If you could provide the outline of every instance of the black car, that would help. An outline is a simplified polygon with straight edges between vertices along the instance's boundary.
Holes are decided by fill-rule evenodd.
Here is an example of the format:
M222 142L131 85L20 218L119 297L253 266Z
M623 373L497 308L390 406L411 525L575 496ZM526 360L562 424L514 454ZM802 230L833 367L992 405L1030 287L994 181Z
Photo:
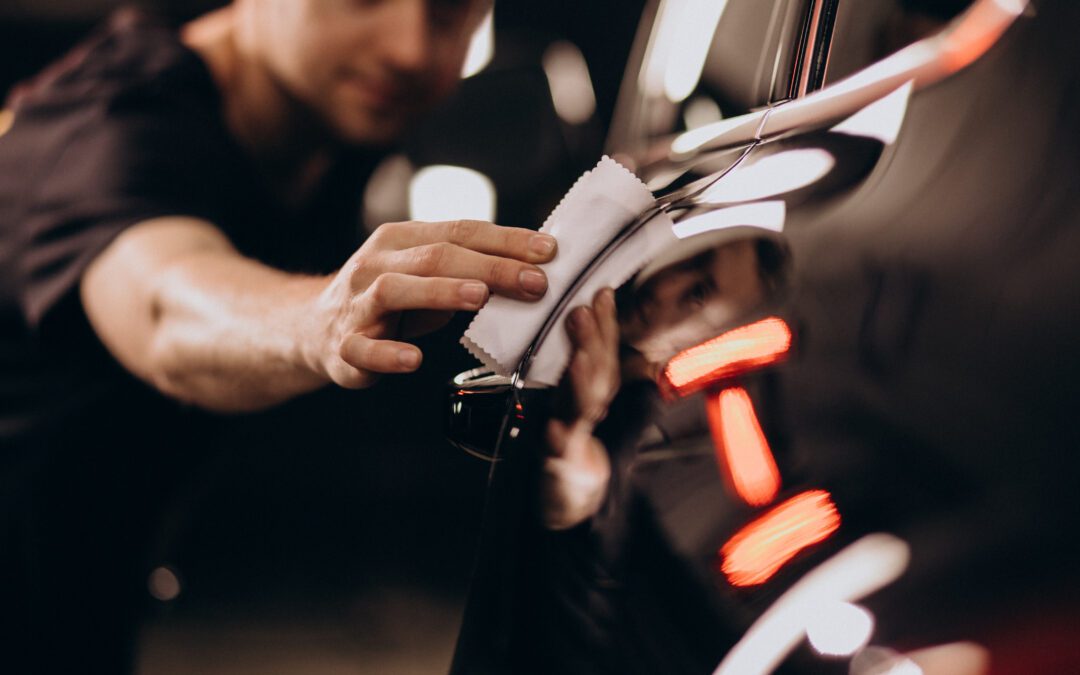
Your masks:
M647 357L654 376L626 379L597 435L610 453L611 475L602 504L577 526L553 532L539 524L543 424L560 407L558 388L524 388L530 363L580 286L605 263L601 254L580 272L512 374L465 373L453 382L449 412L450 436L458 445L492 460L485 538L453 672L838 673L1080 673L1076 494L1080 344L1080 197L1077 192L1080 84L1073 72L1080 6L1066 1L980 0L970 3L794 1L706 3L668 1L647 6L609 142L609 153L637 172L679 231L679 245L647 254L652 260L617 292L624 359ZM762 294L738 311L704 322L708 302L726 292L709 262L734 242L752 242ZM702 279L686 286L692 303L668 303L663 320L646 308L668 279ZM687 328L651 351L641 337L677 326ZM617 248L652 212L632 221L604 250Z

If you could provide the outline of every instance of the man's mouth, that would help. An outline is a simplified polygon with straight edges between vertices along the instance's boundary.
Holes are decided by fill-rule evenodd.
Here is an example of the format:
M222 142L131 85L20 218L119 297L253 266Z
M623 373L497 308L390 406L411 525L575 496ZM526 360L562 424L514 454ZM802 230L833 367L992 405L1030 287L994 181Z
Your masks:
M416 95L411 87L389 80L381 80L360 75L351 75L346 77L344 81L348 91L366 106L379 111L395 111L412 106L416 101Z

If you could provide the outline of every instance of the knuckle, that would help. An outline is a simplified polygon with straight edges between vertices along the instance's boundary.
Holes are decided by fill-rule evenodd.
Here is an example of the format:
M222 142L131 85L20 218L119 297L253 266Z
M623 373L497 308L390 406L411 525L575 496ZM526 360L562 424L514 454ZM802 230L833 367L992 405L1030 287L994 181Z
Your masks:
M391 228L395 225L391 223L379 224L367 238L367 243L371 245L378 246L385 244L387 240L391 238L392 233Z
M417 273L423 276L434 276L442 267L452 245L444 242L442 243L432 244L421 247L416 250L414 261L415 268Z
M516 288L518 284L517 280L519 274L517 266L513 264L497 258L492 258L487 261L486 269L487 279L506 288Z
M350 281L354 282L360 278L366 270L365 260L361 256L357 256L348 262L347 267L347 271Z
M393 278L390 274L384 273L378 276L368 288L368 295L373 304L379 307L385 307L390 300L393 293Z
M499 241L506 250L515 251L522 251L526 249L530 240L534 233L533 231L510 227L497 227L500 237Z
M448 226L448 239L453 242L462 243L470 240L478 233L479 225L476 221L464 220L456 220L450 222Z
M368 238L367 243L379 249L391 249L395 248L395 243L404 237L405 230L409 225L408 223L392 222L379 225Z
M341 341L338 351L338 355L340 359L350 366L355 366L357 360L355 351L352 345L352 341L347 338Z

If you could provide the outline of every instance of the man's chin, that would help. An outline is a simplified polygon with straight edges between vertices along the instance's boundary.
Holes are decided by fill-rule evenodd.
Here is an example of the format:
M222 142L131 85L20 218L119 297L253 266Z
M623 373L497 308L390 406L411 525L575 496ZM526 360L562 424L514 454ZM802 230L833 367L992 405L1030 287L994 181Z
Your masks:
M335 136L343 143L355 146L388 146L396 144L411 127L415 116L412 111L402 110L386 110L388 111L368 112L351 116L340 116L332 120L331 129Z

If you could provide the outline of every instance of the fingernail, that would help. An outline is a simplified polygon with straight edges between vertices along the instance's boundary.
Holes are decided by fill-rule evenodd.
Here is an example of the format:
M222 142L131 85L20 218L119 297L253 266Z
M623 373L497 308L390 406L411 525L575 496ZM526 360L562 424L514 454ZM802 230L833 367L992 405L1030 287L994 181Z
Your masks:
M466 302L473 306L480 306L487 298L488 290L486 285L481 282L466 282L461 285L459 289L459 296Z
M419 366L420 360L420 355L417 351L404 349L399 351L397 356L399 364L405 368L414 369Z
M577 331L579 324L579 315L580 307L570 312L567 317L566 322L568 328L572 331Z
M530 239L529 246L530 251L538 256L545 258L549 257L554 252L556 245L556 240L549 235L543 234L536 234Z
M579 307L570 312L568 319L568 323L570 328L575 331L580 329L585 317L587 310L585 307Z
M543 273L535 270L525 270L520 273L519 278L519 282L522 288L530 294L540 296L547 290L547 278Z

